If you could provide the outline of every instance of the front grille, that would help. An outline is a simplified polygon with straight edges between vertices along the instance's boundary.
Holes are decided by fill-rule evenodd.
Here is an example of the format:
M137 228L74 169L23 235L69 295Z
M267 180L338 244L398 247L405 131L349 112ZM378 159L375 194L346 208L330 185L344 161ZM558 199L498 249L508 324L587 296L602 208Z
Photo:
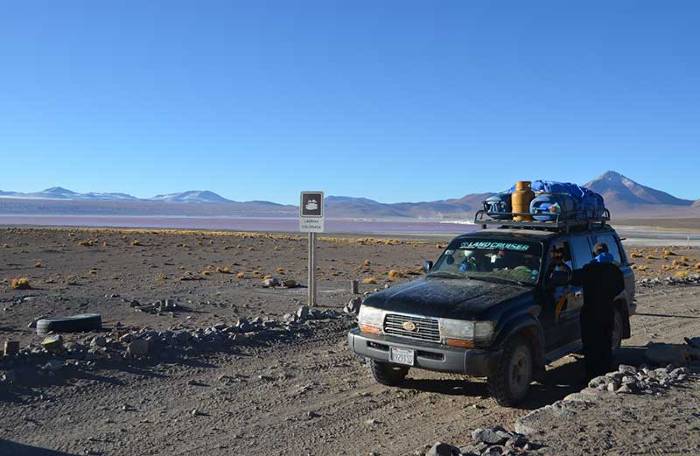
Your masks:
M440 342L440 337L438 323L437 319L395 314L387 314L384 323L384 332L387 334L433 342ZM416 325L416 330L410 331L403 328L402 324L409 321Z

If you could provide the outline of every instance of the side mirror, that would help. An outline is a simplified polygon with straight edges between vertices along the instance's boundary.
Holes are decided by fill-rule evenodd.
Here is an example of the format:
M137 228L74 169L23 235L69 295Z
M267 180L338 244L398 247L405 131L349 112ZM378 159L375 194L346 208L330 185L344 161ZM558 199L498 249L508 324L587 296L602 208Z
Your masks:
M429 273L433 267L433 262L428 260L425 260L423 266L425 273Z

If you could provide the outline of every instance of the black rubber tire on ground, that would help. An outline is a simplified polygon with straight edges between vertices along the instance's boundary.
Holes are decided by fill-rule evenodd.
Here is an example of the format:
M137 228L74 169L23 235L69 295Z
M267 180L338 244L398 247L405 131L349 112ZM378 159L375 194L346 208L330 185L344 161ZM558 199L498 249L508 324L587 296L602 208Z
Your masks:
M532 348L523 337L512 337L505 345L502 355L498 362L494 373L488 377L487 382L490 394L501 406L510 407L515 406L527 396L533 378L534 366Z
M370 360L370 369L374 378L378 383L389 386L396 386L402 383L409 371L409 367L405 366L398 366L393 364L385 363L373 360Z
M46 334L50 332L58 333L65 332L76 332L100 330L102 326L101 314L81 314L73 316L58 318L49 318L37 320L36 327L37 334Z

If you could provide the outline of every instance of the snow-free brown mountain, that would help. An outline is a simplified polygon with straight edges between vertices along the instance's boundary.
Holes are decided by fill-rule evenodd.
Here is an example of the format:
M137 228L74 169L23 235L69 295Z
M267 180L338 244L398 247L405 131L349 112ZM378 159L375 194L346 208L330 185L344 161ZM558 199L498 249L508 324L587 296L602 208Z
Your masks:
M105 215L146 215L279 217L295 217L299 209L293 205L285 205L267 201L235 201L206 190L166 194L144 199L121 193L79 193L60 187L54 187L37 193L0 192L0 214ZM326 197L326 215L331 218L470 220L476 211L482 207L482 201L494 193L478 193L456 198L433 201L417 202L384 203L362 197L330 196ZM700 201L685 200L641 184L614 171L609 171L584 185L604 196L607 207L611 210L613 218L693 217L700 217Z

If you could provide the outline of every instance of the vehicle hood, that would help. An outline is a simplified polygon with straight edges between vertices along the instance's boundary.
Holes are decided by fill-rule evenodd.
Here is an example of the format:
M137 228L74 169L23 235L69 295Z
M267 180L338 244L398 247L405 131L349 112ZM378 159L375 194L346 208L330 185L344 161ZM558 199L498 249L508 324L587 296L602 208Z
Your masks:
M495 283L469 279L424 278L386 289L368 296L363 304L388 311L440 318L466 319L477 318L482 314L497 305L528 293L533 293L534 288L513 284Z

